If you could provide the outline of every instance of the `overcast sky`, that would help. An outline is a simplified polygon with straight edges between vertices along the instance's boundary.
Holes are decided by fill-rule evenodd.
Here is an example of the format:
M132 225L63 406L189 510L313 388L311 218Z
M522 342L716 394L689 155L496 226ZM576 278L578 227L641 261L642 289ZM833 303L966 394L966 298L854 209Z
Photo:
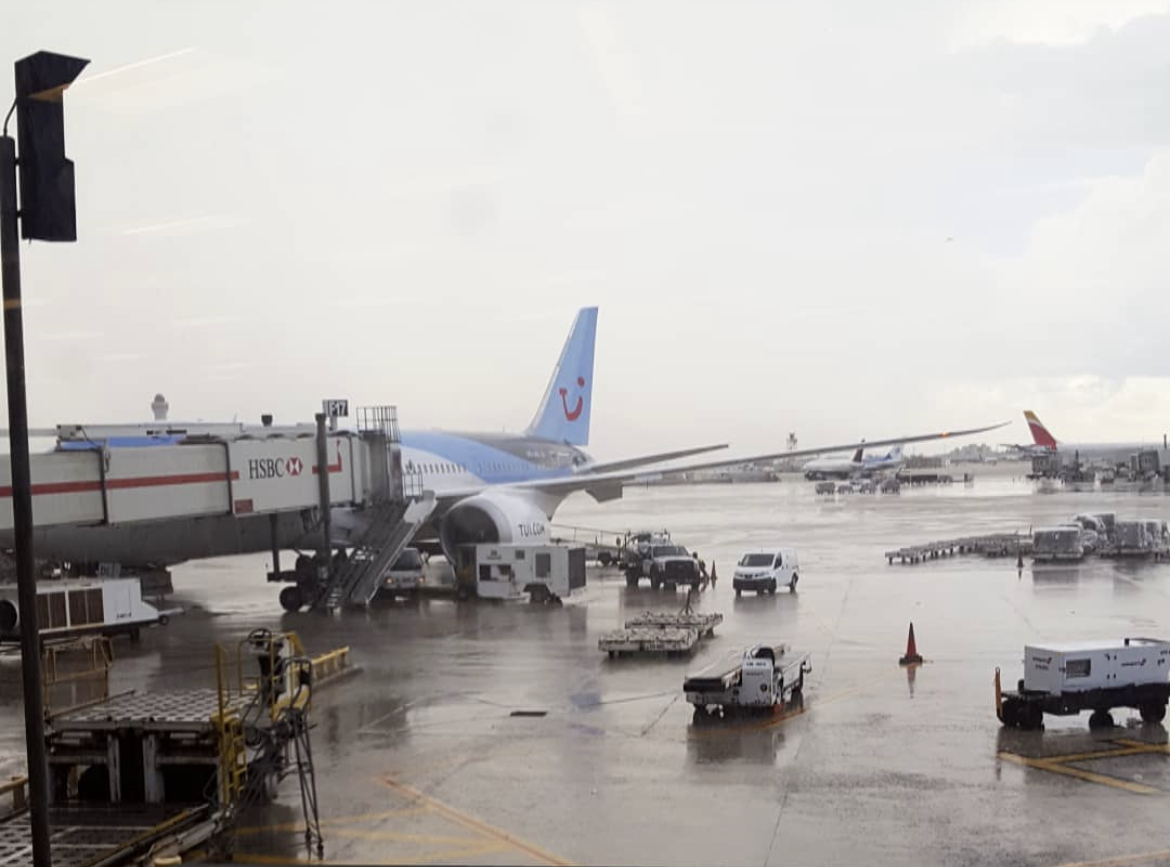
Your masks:
M187 2L21 4L5 10L0 62L44 48L92 59L66 100L67 151L77 168L78 243L22 245L30 412L33 423L144 420L156 390L168 397L172 418L309 420L324 396L398 405L404 426L516 431L528 423L577 307L600 305L592 449L599 457L725 440L746 452L779 447L794 429L802 445L1013 421L995 441L1026 442L1022 411L1031 408L1064 440L1155 439L1170 427L1170 361L1161 339L1170 319L1170 102L1170 3L1155 0L769 3L374 2L325 4Z

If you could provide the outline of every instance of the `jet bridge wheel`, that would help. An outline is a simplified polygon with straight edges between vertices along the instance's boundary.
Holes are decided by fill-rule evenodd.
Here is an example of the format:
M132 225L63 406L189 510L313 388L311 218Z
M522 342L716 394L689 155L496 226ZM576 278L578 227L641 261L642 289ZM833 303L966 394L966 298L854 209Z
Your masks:
M280 592L279 597L280 604L286 612L294 613L300 610L304 604L304 596L299 586L294 585L283 588Z

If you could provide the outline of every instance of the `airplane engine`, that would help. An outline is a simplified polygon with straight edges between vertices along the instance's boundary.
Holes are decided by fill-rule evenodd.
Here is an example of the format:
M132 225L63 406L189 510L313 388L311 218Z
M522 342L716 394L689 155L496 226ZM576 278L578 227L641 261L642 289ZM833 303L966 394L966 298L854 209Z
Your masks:
M546 511L534 500L517 494L498 491L489 491L463 499L449 509L443 517L440 529L440 539L445 554L451 562L455 562L455 552L460 546L470 544L548 544L550 536Z

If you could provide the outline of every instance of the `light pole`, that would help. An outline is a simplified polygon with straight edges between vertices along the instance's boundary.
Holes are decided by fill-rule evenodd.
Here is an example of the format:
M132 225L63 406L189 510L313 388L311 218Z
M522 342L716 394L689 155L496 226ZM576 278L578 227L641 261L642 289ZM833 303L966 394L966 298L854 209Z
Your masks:
M51 867L48 807L48 767L45 747L40 647L32 541L32 490L29 455L18 234L18 222L25 240L76 241L73 164L65 157L62 94L89 61L41 51L15 63L15 99L0 136L0 242L9 423L12 501L21 639L22 675L34 866ZM18 164L16 144L6 130L13 111L17 114L20 148ZM19 164L21 210L17 209L17 168Z

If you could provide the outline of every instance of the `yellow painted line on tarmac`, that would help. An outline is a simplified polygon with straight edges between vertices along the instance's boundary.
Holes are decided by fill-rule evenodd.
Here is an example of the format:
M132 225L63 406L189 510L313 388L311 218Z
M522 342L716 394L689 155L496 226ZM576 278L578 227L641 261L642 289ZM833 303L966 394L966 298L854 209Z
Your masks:
M430 811L427 806L414 806L392 810L379 811L322 819L319 823L321 827L333 827L350 823L371 822L388 818L423 814ZM305 826L303 821L299 822L240 827L231 832L233 836L244 836L261 834L271 832L302 832Z
M997 755L1000 758L1016 764L1103 785L1137 794L1157 794L1160 790L1149 786L1097 773L1070 767L1051 760L1030 758L1001 750Z
M499 841L484 841L475 847L465 847L433 852L423 855L372 861L368 859L354 860L310 859L309 863L316 865L331 865L359 867L391 867L391 865L404 865L426 863L433 863L437 861L452 861L456 863L465 863L464 859L505 851L509 845ZM262 865L287 865L299 862L295 859L280 856L242 853L235 853L232 859L234 863L246 863Z
M1143 745L1133 745L1091 752L1074 753L1058 755L1037 757L1041 760L1049 762L1062 763L1077 762L1163 752L1160 748Z
M1123 867L1127 865L1139 864L1147 862L1170 860L1170 850L1161 850L1137 854L1113 857L1099 860L1061 863L1055 867Z
M400 795L427 806L437 813L480 833L501 842L538 860L556 867L573 867L573 863L487 823L466 814L412 787L397 781L388 775L377 778L380 783Z
M1170 754L1170 744L1153 744L1129 738L1120 738L1111 742L1124 746L1136 748L1140 748L1146 752L1160 752L1166 754Z
M466 846L475 846L483 843L482 837L421 834L383 830L340 827L331 829L331 835L348 838L392 842L420 843L427 844L437 843Z

